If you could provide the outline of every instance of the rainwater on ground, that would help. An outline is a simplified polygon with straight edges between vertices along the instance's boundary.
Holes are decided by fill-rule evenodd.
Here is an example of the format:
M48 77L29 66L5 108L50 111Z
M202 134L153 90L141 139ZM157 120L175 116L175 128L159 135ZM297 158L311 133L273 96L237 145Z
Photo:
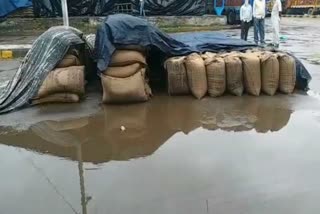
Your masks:
M185 214L202 213L223 214L230 213L257 214L283 214L318 213L320 192L319 180L320 152L320 95L320 65L309 59L319 57L320 38L316 37L320 32L320 20L310 19L283 19L282 33L288 38L281 48L293 52L303 60L313 77L309 93L297 92L292 95L284 95L252 97L246 95L242 97L226 96L216 99L207 97L202 100L197 100L191 97L171 97L158 93L150 102L131 105L100 105L101 94L90 93L86 102L74 105L52 105L28 109L0 116L0 213L7 214L23 213L28 214L81 214L119 214L128 213L137 214L164 213ZM236 30L227 30L229 36L238 36Z

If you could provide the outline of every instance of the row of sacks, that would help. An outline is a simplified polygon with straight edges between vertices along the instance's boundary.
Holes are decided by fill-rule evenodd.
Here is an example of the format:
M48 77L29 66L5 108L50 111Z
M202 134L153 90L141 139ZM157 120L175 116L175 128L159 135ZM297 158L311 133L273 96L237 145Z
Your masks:
M101 81L103 89L103 103L115 103L138 102L148 101L152 94L151 89L149 86L147 77L146 76L147 67L146 58L146 53L142 50L125 50L116 50L112 56L110 64L108 68L101 75Z
M63 59L58 63L55 69L50 72L43 82L36 96L33 98L32 103L34 105L40 104L57 102L66 103L71 103L78 102L85 93L85 67L82 59L79 53L76 49L70 49Z
M217 54L208 52L202 55L194 53L185 57L176 57L170 58L165 62L165 66L168 76L168 93L171 95L179 95L192 93L196 98L200 99L208 93L211 97L217 97L223 95L226 91L237 96L241 96L245 92L251 95L258 96L263 92L268 95L273 95L278 91L286 94L290 94L294 91L296 80L296 67L294 58L287 54L283 53L276 53L265 51L247 51L246 53L232 52L231 53Z

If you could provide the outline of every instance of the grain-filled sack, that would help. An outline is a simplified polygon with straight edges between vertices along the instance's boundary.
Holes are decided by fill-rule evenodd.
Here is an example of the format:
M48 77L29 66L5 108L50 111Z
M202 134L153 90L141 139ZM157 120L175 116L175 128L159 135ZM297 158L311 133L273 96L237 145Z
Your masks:
M192 93L196 98L200 99L206 95L208 87L207 86L207 81L206 70L204 62L200 55L194 53L186 57L185 64L187 72L189 87Z
M56 67L57 68L63 68L73 66L77 66L81 65L79 58L76 56L71 54L67 54L58 64Z
M123 78L131 76L140 70L144 65L143 65L139 63L135 63L133 64L124 66L114 67L108 67L106 71L103 73L105 74L112 77Z
M241 55L242 64L244 77L244 86L247 93L251 95L258 96L260 95L261 87L261 76L260 63L260 59L257 54L251 53L246 53Z
M116 48L118 50L131 50L138 51L142 53L146 53L147 49L146 47L138 45L117 45Z
M113 54L111 58L110 67L122 66L129 65L136 63L146 64L146 58L144 54L138 51L130 50L116 50Z
M261 61L261 71L262 87L262 91L266 94L271 96L275 94L279 86L279 62L277 57L278 56L273 53L269 52L264 52L259 56Z
M189 92L187 73L184 62L185 61L185 57L173 57L168 59L167 59L164 64L165 69L167 70L167 74L168 92L171 95L175 95L188 94Z
M226 67L227 85L227 90L232 94L237 96L241 96L243 93L244 88L243 85L243 77L242 62L238 57L234 55L229 55L231 56L227 56L224 58Z
M226 78L225 63L223 58L219 57L214 57L216 58L211 58L211 60L205 60L206 70L207 74L208 88L208 92L210 96L215 97L221 96L225 91L226 89Z
M118 78L112 77L102 74L101 78L103 90L103 103L121 103L136 102L147 101L151 95L145 77L145 69L142 69L130 77L122 78Z
M293 92L295 87L296 79L296 68L295 59L287 54L280 53L278 54L279 66L279 90L284 93L289 94Z
M42 98L39 98L32 100L32 105L35 105L47 103L76 103L80 101L79 95L70 93L55 93L57 94L52 94Z
M72 93L80 95L83 95L85 90L84 66L71 66L73 67L62 68L58 68L50 72L47 77L46 77L39 90L38 93L37 97L40 98L44 97L51 94L60 93Z

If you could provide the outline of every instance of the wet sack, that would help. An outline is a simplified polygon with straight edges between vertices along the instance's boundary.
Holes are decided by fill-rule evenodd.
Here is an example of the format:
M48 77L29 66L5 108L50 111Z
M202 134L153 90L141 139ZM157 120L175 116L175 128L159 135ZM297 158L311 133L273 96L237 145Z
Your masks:
M148 101L151 95L151 90L146 80L145 75L145 70L144 68L129 77L124 78L120 78L112 77L101 73L101 79L103 90L103 103L122 103L139 102Z
M286 94L290 94L293 93L295 87L296 81L296 68L295 59L287 54L282 53L278 53L279 67L279 91Z
M223 58L216 56L212 57L214 58L207 58L205 61L208 85L208 92L211 97L217 97L223 95L226 89L226 79L225 62Z
M246 54L241 54L242 65L244 78L244 86L247 93L251 95L258 96L260 95L261 87L261 76L260 63L260 59L257 54L251 53L244 53Z
M55 69L48 74L41 86L36 97L37 98L42 98L52 94L61 93L71 93L79 95L83 95L85 92L84 66L71 66L73 67L59 68Z
M193 53L186 57L185 64L186 67L189 86L192 93L197 99L200 99L206 95L208 87L207 84L207 79L206 70L204 62L202 58L199 54Z
M259 55L261 62L261 71L262 87L262 91L266 94L271 96L275 94L279 86L279 62L277 56L277 55L271 52L265 52Z
M168 91L169 95L179 95L188 94L189 92L187 73L184 62L185 62L185 57L174 57L167 59L164 64L164 66L167 72L167 83Z
M243 81L243 77L242 62L238 56L234 55L228 55L224 57L226 68L227 86L227 90L232 94L237 96L241 96L242 95L244 90Z

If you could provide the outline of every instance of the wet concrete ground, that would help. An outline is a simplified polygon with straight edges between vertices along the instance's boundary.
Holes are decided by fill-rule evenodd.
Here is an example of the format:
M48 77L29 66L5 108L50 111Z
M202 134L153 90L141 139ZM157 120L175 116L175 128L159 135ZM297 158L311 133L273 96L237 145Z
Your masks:
M320 123L320 82L319 47L320 20L310 19L283 19L283 34L289 38L281 47L293 52L304 61L313 77L310 86L311 90L307 94L299 92L289 96L279 94L273 97L264 96L256 97L247 96L239 97L227 96L217 99L207 97L199 102L191 97L170 97L160 94L147 103L127 106L104 106L99 104L100 94L90 93L87 101L76 105L61 105L33 108L10 114L0 116L0 170L1 174L0 191L0 213L52 214L59 213L86 213L90 214L119 213L147 214L152 213L222 213L266 214L275 213L283 214L318 213L320 192L319 182L320 146L318 142ZM238 36L236 30L225 31L231 36ZM120 126L126 126L125 132L120 130ZM8 68L15 65L7 62Z

